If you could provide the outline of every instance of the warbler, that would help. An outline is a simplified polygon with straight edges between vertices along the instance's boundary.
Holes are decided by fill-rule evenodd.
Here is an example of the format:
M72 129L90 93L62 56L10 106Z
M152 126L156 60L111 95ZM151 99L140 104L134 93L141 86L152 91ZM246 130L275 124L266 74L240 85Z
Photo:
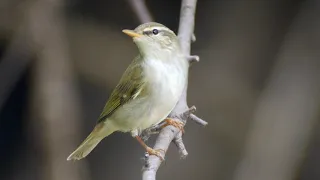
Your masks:
M111 134L116 131L125 132L130 132L145 148L149 154L160 156L160 150L155 150L146 145L139 136L142 131L155 125L166 119L167 124L181 128L181 124L175 121L166 118L176 105L184 89L187 84L189 64L181 50L178 38L174 32L162 24L154 22L150 22L141 25L132 30L123 30L124 33L131 37L138 48L139 53L133 60L123 74L118 84L111 94L93 130L85 140L81 144L66 160L78 160L87 156L97 145L100 141Z

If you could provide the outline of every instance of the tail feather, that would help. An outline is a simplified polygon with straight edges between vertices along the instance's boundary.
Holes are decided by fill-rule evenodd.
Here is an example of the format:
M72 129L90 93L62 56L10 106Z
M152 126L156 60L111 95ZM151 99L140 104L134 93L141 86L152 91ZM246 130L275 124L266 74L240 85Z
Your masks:
M100 125L98 124L85 140L81 143L79 147L72 153L71 153L67 159L68 161L71 160L79 160L87 156L98 144L102 139L114 132L110 127L106 127L105 123Z

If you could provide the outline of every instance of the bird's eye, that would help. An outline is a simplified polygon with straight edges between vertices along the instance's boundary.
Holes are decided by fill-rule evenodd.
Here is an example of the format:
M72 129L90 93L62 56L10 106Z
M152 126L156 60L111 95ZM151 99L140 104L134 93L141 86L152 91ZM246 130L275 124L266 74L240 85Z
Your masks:
M156 29L153 29L152 32L155 36L156 35L160 32Z

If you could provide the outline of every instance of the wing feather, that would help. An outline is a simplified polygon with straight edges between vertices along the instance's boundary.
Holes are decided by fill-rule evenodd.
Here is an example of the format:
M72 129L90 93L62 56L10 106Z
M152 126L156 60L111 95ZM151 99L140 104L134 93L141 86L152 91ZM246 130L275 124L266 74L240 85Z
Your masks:
M105 120L113 114L119 107L140 96L144 90L145 84L143 76L143 72L141 64L139 61L139 57L135 58L132 63L126 70L121 78L120 82L119 83L116 87L111 94L109 99L104 107L102 112L99 117L98 122L99 123Z

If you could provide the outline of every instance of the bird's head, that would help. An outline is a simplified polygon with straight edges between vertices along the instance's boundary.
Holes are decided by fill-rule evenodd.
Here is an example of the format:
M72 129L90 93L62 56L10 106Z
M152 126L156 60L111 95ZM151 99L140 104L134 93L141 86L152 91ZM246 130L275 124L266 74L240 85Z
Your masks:
M163 52L167 51L168 52L174 53L179 51L179 44L178 39L175 33L171 30L165 26L159 23L151 22L147 23L145 23L139 26L133 30L123 30L123 32L133 38L133 40L138 47L141 54L151 54L159 52L159 51L163 53Z

